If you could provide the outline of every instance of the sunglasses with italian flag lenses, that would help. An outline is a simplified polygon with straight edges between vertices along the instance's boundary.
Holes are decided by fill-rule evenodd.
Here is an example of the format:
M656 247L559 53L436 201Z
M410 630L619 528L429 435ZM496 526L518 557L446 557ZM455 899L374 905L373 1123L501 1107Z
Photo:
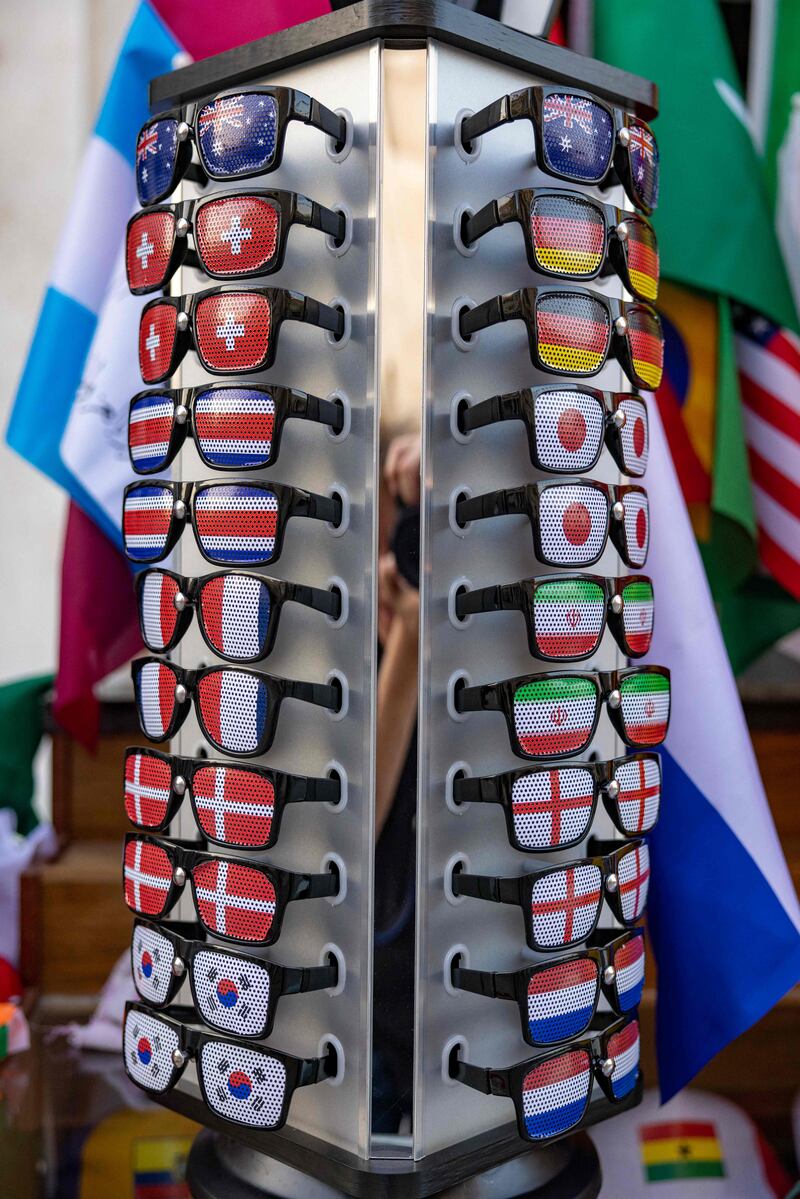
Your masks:
M271 1033L279 999L284 995L292 995L336 987L338 979L338 967L334 959L327 965L302 968L290 968L194 939L200 929L194 923L177 923L163 926L137 918L134 923L131 945L131 965L135 987L140 997L149 1007L162 1008L172 1004L185 981L189 982L196 1015L211 1028L240 1037L260 1039Z
M212 374L223 375L265 370L274 364L281 327L284 321L297 321L316 326L340 337L344 330L344 312L302 294L282 288L243 288L231 283L184 296L159 297L147 303L142 310L139 329L139 363L142 380L149 385L160 383L172 375L191 348L196 352L202 366Z
M145 390L135 395L130 402L128 422L128 449L133 470L141 476L161 472L171 464L189 436L193 439L199 456L206 465L217 470L251 470L272 466L278 458L284 424L288 418L299 418L328 426L335 432L341 431L344 414L340 405L299 390L275 385L217 383L194 388Z
M456 505L456 520L462 527L471 521L510 515L525 515L530 520L535 556L545 565L559 567L581 567L593 565L603 554L609 538L627 566L636 569L645 565L649 544L649 510L646 490L636 485L611 485L580 477L569 482L543 481L459 499Z
M212 667L191 671L151 656L134 659L131 665L137 711L142 732L152 741L158 742L172 738L189 715L192 701L203 736L217 749L234 757L255 757L266 753L273 743L280 709L285 698L295 699L334 711L340 707L341 695L336 686L290 680L242 668Z
M288 902L335 896L339 889L339 875L334 865L322 874L293 873L247 858L226 858L191 848L192 842L171 841L137 833L128 833L124 843L123 881L125 902L134 914L154 918L162 918L176 905L188 880L198 919L206 931L221 940L263 946L273 945L279 937Z
M341 500L275 482L219 483L212 481L187 483L160 481L135 482L125 487L123 495L122 528L126 557L141 564L161 562L172 550L188 522L192 525L198 549L207 562L221 566L262 566L277 561L282 551L286 525L290 517L302 517L337 524L341 518Z
M173 1008L171 1014L153 1012L139 1002L128 1002L125 1011L123 1049L125 1069L130 1080L146 1092L162 1094L172 1089L181 1077L189 1060L194 1060L203 1102L217 1116L234 1124L272 1130L281 1128L286 1120L292 1095L297 1088L317 1083L337 1074L337 1058L332 1047L325 1058L303 1059L246 1041L203 1033L186 1025L197 1021L196 1013L190 1008Z
M532 123L537 167L546 174L565 181L606 186L619 180L633 204L649 215L657 206L659 186L659 151L653 132L645 121L619 108L610 106L587 92L550 86L532 86L504 96L464 120L461 129L462 142L467 149L475 139L504 124L525 119Z
M271 172L280 166L288 122L295 120L313 126L334 139L338 147L343 146L347 131L345 119L302 92L292 88L273 86L233 89L220 93L212 100L163 112L146 122L138 134L136 144L136 179L139 202L144 205L154 204L170 195L182 178L190 177L201 183L210 178L217 180L243 179ZM197 147L201 168L192 168L192 143Z
M223 847L262 850L270 848L278 841L285 804L303 802L337 802L340 796L340 781L335 778L318 778L287 774L268 767L247 767L206 758L193 759L168 755L152 749L132 747L126 750L124 766L124 806L128 818L135 827L153 832L165 831L178 814L187 795L196 824L206 840Z

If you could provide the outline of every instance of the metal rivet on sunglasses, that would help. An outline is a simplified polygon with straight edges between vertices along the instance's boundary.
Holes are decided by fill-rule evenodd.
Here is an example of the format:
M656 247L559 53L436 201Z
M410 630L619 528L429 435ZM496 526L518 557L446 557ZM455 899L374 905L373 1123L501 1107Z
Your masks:
M175 794L180 796L184 794L187 788L186 780L181 776L179 775L175 777L172 785L172 789Z
M179 331L184 331L188 327L189 319L187 312L179 312L177 318L176 324ZM624 319L623 317L618 319ZM626 327L627 329L627 322Z
M185 703L188 697L188 692L185 686L180 683L176 685L174 693L176 701L180 704Z
M175 885L182 886L186 880L186 872L181 866L176 866L173 872L173 881ZM616 876L608 876L612 878Z
M620 783L616 780L611 780L606 786L605 791L610 798L615 799L618 797L620 790Z
M181 519L185 518L187 512L186 503L182 500L178 500L174 503L173 512L176 518Z
M621 521L624 517L624 504L620 501L616 501L611 508L611 514L614 520Z
M614 966L607 966L603 973L603 979L606 984L611 984L616 979L616 970Z
M186 966L182 958L177 956L173 959L171 968L173 976L180 977L185 973Z
M188 597L179 591L175 595L173 598L173 607L179 612L183 611L189 602Z
M627 333L628 329L628 323L627 318L623 316L619 316L614 323L615 330L618 334L623 335ZM179 322L179 328L181 327Z
M627 147L630 143L631 137L630 131L626 128L621 128L618 133L618 141L623 147Z
M186 1055L178 1047L172 1051L171 1058L174 1066L180 1067L186 1062Z
M616 225L616 234L619 240L623 242L627 240L629 235L629 225L624 221Z
M615 689L610 692L607 699L607 703L610 708L615 709L619 708L621 703L621 694L619 690Z
M608 874L606 881L606 890L613 893L617 891L618 887L618 875L612 872Z
M623 409L618 408L613 417L613 422L616 427L620 429L625 426L627 419L627 415Z
M611 609L613 613L618 614L623 610L623 600L620 594L614 594L611 600ZM177 601L176 606L177 608Z
M185 218L181 217L176 221L176 236L183 237L187 235L189 228L189 223ZM622 241L624 238L620 232L624 225L620 225L617 230L618 235ZM627 230L625 235L627 237Z
M177 127L176 134L179 141L185 141L189 135L190 131L189 125L185 122L180 122Z
M185 423L188 418L188 410L183 404L176 406L174 413L174 419L177 424L181 425Z
M601 1065L601 1071L605 1077L610 1077L613 1073L616 1066L615 1059L611 1058L606 1058Z

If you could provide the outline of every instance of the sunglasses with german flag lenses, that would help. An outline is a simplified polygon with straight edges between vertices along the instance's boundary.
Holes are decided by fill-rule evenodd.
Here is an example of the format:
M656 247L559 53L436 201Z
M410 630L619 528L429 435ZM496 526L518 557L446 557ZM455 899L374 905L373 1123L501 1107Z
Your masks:
M138 133L136 144L136 180L139 202L143 205L155 204L170 195L181 179L190 177L196 181L241 179L271 172L280 166L288 122L295 120L313 126L335 140L338 147L343 147L347 132L345 119L307 95L293 88L270 86L233 89L220 93L212 100L163 112L146 122ZM201 167L192 167L192 143L197 147Z
M343 312L302 294L282 288L243 288L231 283L184 296L159 297L145 304L140 317L139 336L139 363L142 380L147 384L157 384L171 376L190 349L194 349L203 367L212 374L222 375L265 370L273 365L282 324L286 321L297 321L316 326L340 337L345 329Z
M544 481L459 499L456 504L456 520L463 527L471 521L509 515L526 515L531 524L535 556L544 564L557 567L585 567L596 563L603 553L609 538L627 566L636 569L646 564L649 543L649 513L647 493L642 487L634 485L609 485L589 479L576 479L569 482Z
M481 613L518 610L523 613L527 629L529 650L533 657L554 661L578 661L592 656L600 645L606 626L625 655L632 658L643 657L649 650L652 637L654 610L653 586L650 579L642 575L608 578L587 574L550 574L513 583L462 591L456 595L456 615L462 618Z
M662 778L660 758L656 752L641 752L609 760L535 769L525 768L485 777L461 776L453 780L453 799L457 804L490 803L503 806L509 842L519 852L536 853L571 848L584 840L593 824L599 797L609 817L623 837L639 837L648 833L656 826L660 813Z
M460 314L460 333L465 339L493 325L512 320L523 320L527 330L531 363L542 371L569 376L591 376L597 374L611 357L616 358L634 386L655 390L660 384L663 367L664 343L662 327L658 315L649 305L619 300L586 288L561 285L523 288L493 298L472 308L465 307Z
M565 181L604 186L620 181L633 204L649 215L657 206L659 189L659 151L652 129L645 121L619 108L610 106L587 92L552 86L532 86L502 97L466 119L461 126L461 137L464 147L469 149L473 141L495 128L524 118L532 123L537 167L546 174Z
M213 666L191 671L153 656L134 659L131 665L137 711L142 732L153 742L169 740L186 721L193 701L198 722L205 737L218 750L235 757L254 757L266 753L274 741L281 705L287 697L335 711L341 707L341 694L337 686L291 680L261 673L250 669Z
M257 850L270 849L277 841L286 804L299 802L336 803L340 796L340 781L336 778L317 778L283 773L270 767L241 766L227 761L172 756L153 749L131 747L126 750L124 765L124 806L128 818L135 827L153 832L166 831L188 796L195 823L207 841L224 847Z
M169 913L176 904L188 881L198 919L206 932L221 940L263 946L273 945L278 939L288 902L336 896L341 881L334 863L322 874L293 873L252 859L220 857L191 847L193 843L158 839L145 834L127 833L124 842L123 885L126 905L137 915L159 918Z
M525 188L492 201L473 215L463 218L462 239L468 247L488 232L505 224L518 223L523 228L528 262L532 270L541 274L587 281L616 272L629 292L638 299L654 303L657 297L659 277L659 257L654 229L644 217L617 207L600 203L578 192L558 189L531 189Z

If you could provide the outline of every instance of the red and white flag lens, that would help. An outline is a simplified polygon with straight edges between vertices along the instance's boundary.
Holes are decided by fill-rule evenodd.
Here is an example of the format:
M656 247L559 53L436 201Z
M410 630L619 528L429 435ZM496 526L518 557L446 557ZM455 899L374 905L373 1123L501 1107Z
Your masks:
M525 1128L531 1140L541 1140L566 1132L580 1121L588 1103L592 1079L590 1058L585 1050L568 1051L537 1066L525 1076L522 1086L522 1102Z
M147 843L138 838L133 838L126 843L124 863L124 888L125 900L130 909L142 915L157 916L164 912L172 883L172 864L163 846Z
M127 1072L134 1081L151 1091L162 1092L168 1088L174 1073L173 1055L179 1048L179 1038L177 1030L157 1017L132 1009L126 1015L124 1033L124 1059Z
M654 617L654 600L652 584L644 579L625 584L621 594L623 602L622 619L625 643L630 653L635 656L643 655L649 650L652 636Z
M131 946L132 973L137 991L142 998L160 1006L165 1003L174 977L172 973L172 963L175 955L172 940L153 929L136 925L134 931Z
M642 995L645 973L645 952L643 935L635 935L616 950L613 957L613 964L616 972L615 985L617 1005L620 1012L625 1013L638 1006Z
M539 585L534 590L532 611L536 652L546 657L562 659L579 658L592 653L599 643L605 626L606 607L604 589L597 583L581 578L555 578Z
M276 494L266 488L239 484L218 484L197 489L195 500L195 532L200 547L208 559L222 565L264 565L274 556L277 531L279 502Z
M649 547L649 509L647 493L642 489L626 492L622 501L624 510L623 525L625 552L623 556L630 567L637 568L642 566L646 563Z
M541 392L534 397L534 418L537 456L542 468L549 471L582 473L596 463L602 447L604 427L604 414L601 402L596 397L579 391L563 389Z
M133 291L145 292L158 289L163 285L172 256L175 240L175 216L170 212L144 212L133 219L127 229L126 244L126 266L129 288Z
M598 988L598 967L590 957L570 962L558 964L533 974L528 985L528 1026L531 1042L540 1045L551 1044L580 1035L588 1026L594 1013Z
M666 675L647 670L641 673L629 675L621 680L619 689L621 697L620 712L626 741L634 747L646 748L663 743L666 736L670 712L670 680Z
M270 780L252 771L234 767L202 766L195 773L193 783L193 799L199 825L210 838L230 845L246 848L259 848L270 844L275 801L274 788Z
M194 433L197 446L203 458L213 467L247 469L260 465L269 465L272 457L275 417L275 402L269 393L242 387L223 387L200 393L196 398L194 409Z
M235 1123L261 1128L273 1128L281 1123L286 1091L286 1071L284 1065L269 1053L221 1042L209 1041L203 1045L198 1063L198 1070L209 1107L220 1116Z
M597 711L598 693L592 679L552 675L539 678L517 687L513 698L514 726L520 749L527 756L541 758L560 756L578 752L590 741Z
M640 1038L638 1021L633 1020L619 1032L610 1037L607 1046L608 1057L614 1061L614 1068L611 1077L611 1088L615 1099L622 1099L634 1089L638 1078L640 1054Z
M192 875L199 918L208 931L241 941L257 943L268 940L276 909L276 892L271 880L264 871L226 859L217 859L195 866Z
M269 626L271 602L269 589L258 579L244 575L226 574L211 579L203 585L199 595L199 604L203 627L208 641L215 650L224 656L241 660L251 660L262 655Z
M173 669L163 662L147 662L138 672L135 677L136 701L141 728L149 738L155 741L163 740L172 722L175 710L175 692L177 677Z
M260 367L267 357L271 331L271 305L265 296L248 292L232 292L205 297L198 302L195 312L195 331L198 351L203 365L214 371L235 373Z
M602 881L600 869L594 865L583 864L549 872L535 881L532 888L531 904L533 937L536 946L546 950L560 948L586 940L594 927L602 900Z
M123 514L123 537L127 556L134 561L143 562L157 561L164 556L172 524L174 500L172 490L159 484L143 483L132 488L125 496Z
M178 584L174 578L160 570L150 570L145 573L144 579L138 591L140 627L145 644L154 651L161 652L169 645L175 632L178 616L178 611L175 605L175 598L179 593Z
M149 828L158 828L166 818L171 792L171 766L164 760L145 753L134 751L126 755L125 764L124 793L125 810L129 820L136 825Z
M144 395L132 405L129 413L128 438L130 458L137 473L148 473L162 469L166 463L173 429L174 415L174 405L170 396Z
M641 917L646 905L649 886L650 871L649 852L647 845L643 843L634 847L627 851L618 855L617 864L620 902L623 918L627 923L633 923Z
M208 273L215 276L239 277L268 271L276 252L279 233L280 211L277 205L264 198L251 195L242 195L207 202L200 207L196 216L195 238L199 255Z
M264 734L269 706L269 693L262 680L252 674L222 668L203 676L197 686L199 713L205 734L214 745L224 751L245 754L256 753Z
M146 308L141 315L139 333L139 361L141 377L145 383L157 383L170 375L177 333L177 307L166 303L156 303Z
M645 473L649 455L649 433L647 413L644 403L636 397L630 396L619 402L619 410L623 412L626 419L619 433L625 472L632 477L642 477Z
M193 992L198 1011L207 1024L219 1030L246 1037L261 1037L266 1026L270 1000L270 976L265 966L255 960L242 958L220 950L202 949L195 954L192 969Z
M639 835L649 832L657 822L660 810L661 788L661 771L657 757L647 757L622 762L615 768L614 777L620 788L616 802L621 828L627 835Z
M583 484L553 484L542 490L539 505L540 539L543 560L551 565L576 566L589 565L598 559L604 548L608 530L608 500L600 489Z
M512 810L515 835L519 845L526 849L543 850L573 843L583 836L591 818L593 803L593 782L589 772L579 768L561 768L548 771L536 771L517 778L512 786Z

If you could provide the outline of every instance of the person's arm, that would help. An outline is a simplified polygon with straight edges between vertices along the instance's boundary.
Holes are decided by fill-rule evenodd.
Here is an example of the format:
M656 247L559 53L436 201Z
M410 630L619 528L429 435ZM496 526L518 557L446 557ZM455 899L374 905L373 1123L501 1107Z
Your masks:
M399 575L393 555L386 554L379 567L381 585L391 598L393 616L385 639L377 686L377 750L375 812L376 840L382 831L391 809L410 746L417 716L419 621L419 593Z

